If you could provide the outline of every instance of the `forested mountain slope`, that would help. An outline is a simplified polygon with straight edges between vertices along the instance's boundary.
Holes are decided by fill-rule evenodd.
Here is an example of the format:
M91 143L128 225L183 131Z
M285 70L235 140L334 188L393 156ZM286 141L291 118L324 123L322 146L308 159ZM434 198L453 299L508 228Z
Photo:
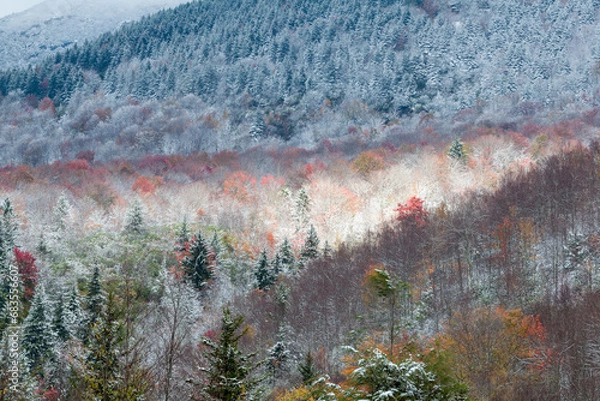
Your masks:
M0 69L8 69L14 67L25 67L29 64L39 63L57 51L66 49L77 43L82 43L86 40L94 39L103 33L116 30L121 24L140 18L144 15L154 13L164 8L178 6L186 1L180 0L152 0L123 2L115 0L99 1L65 0L48 0L24 11L3 17L0 21Z
M61 118L41 129L99 144L114 141L149 148L154 152L169 153L186 151L178 144L203 136L188 149L249 146L255 139L272 138L310 143L321 138L347 135L352 126L377 133L392 125L409 129L419 123L455 121L445 127L459 129L466 123L494 125L552 117L552 123L595 108L598 79L599 42L598 15L600 4L594 1L439 1L373 1L365 0L316 2L296 0L274 2L241 0L232 3L209 0L187 4L154 15L56 55L34 68L6 70L0 76L0 93L21 90L34 108L46 96L58 107ZM132 111L131 104L148 103L129 126L111 120ZM60 158L57 147L45 145L49 153L40 157L42 161ZM143 125L160 112L163 127ZM119 153L118 149L108 146L105 154ZM208 124L197 123L211 114ZM159 140L147 141L143 138L159 136Z

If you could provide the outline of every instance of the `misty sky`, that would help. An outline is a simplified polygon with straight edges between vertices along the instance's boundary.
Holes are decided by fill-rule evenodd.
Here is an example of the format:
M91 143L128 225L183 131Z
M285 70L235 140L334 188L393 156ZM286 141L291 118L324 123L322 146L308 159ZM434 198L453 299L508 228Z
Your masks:
M28 8L36 4L41 3L46 0L0 0L0 18L9 14L26 10Z

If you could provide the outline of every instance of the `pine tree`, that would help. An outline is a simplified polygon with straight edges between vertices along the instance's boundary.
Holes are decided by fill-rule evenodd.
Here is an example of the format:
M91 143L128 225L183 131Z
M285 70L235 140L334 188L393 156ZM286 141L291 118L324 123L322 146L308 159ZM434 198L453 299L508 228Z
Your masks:
M277 253L280 255L282 267L286 270L293 270L296 260L292 247L287 238L284 239Z
M84 361L84 370L81 381L84 385L84 391L89 400L116 401L120 400L117 386L120 370L118 356L118 346L123 341L122 334L121 325L117 318L112 294L109 294L106 311L103 310L92 324L88 338L87 354Z
M64 295L60 293L55 305L52 322L52 328L58 339L63 342L68 340L71 338L71 334L68 328L67 315L66 307L64 301Z
M250 136L256 141L263 137L266 128L263 115L261 112L257 112L249 132Z
M70 292L68 298L66 306L65 315L65 319L67 328L71 336L80 338L83 337L83 311L81 307L79 294L77 288L74 286Z
M310 209L310 200L307 192L305 188L301 188L296 199L295 204L295 218L298 225L298 229L302 229L307 225L309 221Z
M311 385L318 375L318 372L311 353L310 351L305 354L304 360L298 365L298 371L300 372L303 384L308 386Z
M303 247L301 251L301 264L304 265L310 260L317 258L319 255L319 240L315 229L313 225L311 225L309 230Z
M196 289L200 290L203 289L207 282L213 278L214 278L214 255L199 231L192 239L190 242L188 254L182 259L181 266L183 269L186 280L192 283Z
M266 291L272 286L276 279L276 277L273 272L269 264L266 250L263 250L255 267L256 287L261 290Z
M95 265L92 277L88 284L85 307L86 309L86 318L83 336L84 342L87 342L89 336L92 328L96 323L99 317L102 312L105 301L105 298L100 277L99 267Z
M203 356L207 359L207 368L200 369L206 374L205 383L200 388L202 395L207 395L209 400L230 401L251 400L261 379L252 378L252 373L260 365L252 362L256 354L244 354L239 348L240 339L248 333L248 327L241 330L244 320L243 316L233 316L228 308L224 308L220 336L217 342L205 337L202 342L207 349ZM203 397L194 399L207 400Z
M56 230L60 232L64 231L67 227L67 217L70 215L71 207L65 195L61 195L58 200L55 206L53 211L54 219Z
M190 240L190 233L187 221L187 216L184 216L180 227L176 234L176 245L175 247L176 251L184 251L186 245Z
M23 333L23 344L26 355L29 361L29 365L32 370L37 373L42 373L44 363L52 357L52 352L55 342L54 334L52 328L51 310L43 287L39 286L37 290L28 315L24 322Z
M145 227L143 219L143 210L141 205L139 201L135 200L131 205L130 209L127 216L127 221L125 227L125 231L128 233L138 235L143 234L145 230Z
M268 353L269 357L267 364L267 369L272 377L276 379L282 378L284 376L289 373L289 369L290 353L286 342L282 341L279 341L269 349Z
M272 274L275 278L276 279L283 271L284 270L282 260L281 253L277 252L273 260L272 265Z
M215 231L214 229L212 240L211 238L210 247L214 254L215 258L219 259L218 258L221 251L221 245L222 247L221 240L219 234L216 229Z
M453 141L447 154L451 159L464 163L467 159L467 155L466 150L463 143L459 138L455 138Z

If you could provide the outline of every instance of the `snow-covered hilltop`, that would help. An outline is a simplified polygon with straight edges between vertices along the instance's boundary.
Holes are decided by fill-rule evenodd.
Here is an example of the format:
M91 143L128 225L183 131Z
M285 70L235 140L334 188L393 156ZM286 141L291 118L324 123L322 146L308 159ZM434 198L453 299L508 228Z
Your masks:
M81 43L87 39L92 39L105 32L114 30L125 22L138 19L144 15L151 14L164 8L175 7L189 0L133 0L125 2L118 0L48 0L22 12L13 14L0 19L0 69L37 63L47 56L58 50L62 50L77 42Z

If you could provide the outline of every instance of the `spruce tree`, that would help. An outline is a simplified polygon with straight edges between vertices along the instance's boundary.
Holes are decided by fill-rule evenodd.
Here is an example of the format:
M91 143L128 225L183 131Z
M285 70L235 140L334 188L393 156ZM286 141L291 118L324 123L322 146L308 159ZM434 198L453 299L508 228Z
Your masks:
M214 254L215 258L219 259L219 255L221 251L221 245L222 247L221 240L219 234L216 229L215 231L214 229L212 240L211 238L210 247Z
M318 374L318 372L311 353L310 351L305 354L304 360L298 365L298 371L300 372L302 381L304 385L311 385L316 378Z
M52 327L53 331L57 337L57 339L64 342L71 338L71 334L68 328L67 316L67 312L63 294L59 294L58 298L54 307L53 319L52 320Z
M219 339L215 341L205 337L202 342L207 349L204 355L207 361L207 367L201 369L206 375L205 380L200 388L203 397L194 399L207 400L232 401L251 400L261 379L252 378L252 373L260 365L252 362L256 354L245 354L240 350L239 343L241 338L247 334L248 328L241 329L244 319L241 315L233 316L228 308L224 308Z
M263 250L255 267L256 287L261 290L266 291L272 286L276 279L276 277L273 272L269 264L266 250Z
M42 286L39 286L34 297L29 313L24 322L23 329L23 344L26 355L29 361L29 365L33 372L40 373L43 371L43 365L52 355L52 350L55 344L55 338L52 328L51 309Z
M282 267L286 270L293 270L296 260L294 252L288 239L285 237L278 251L279 256L280 255Z
M184 216L181 224L176 234L176 242L175 251L184 251L186 245L190 240L190 234L189 227L187 221L187 216Z
M290 353L286 342L282 341L278 341L274 346L270 348L268 352L269 358L267 364L267 369L272 378L279 379L285 376L289 371Z
M281 253L277 252L273 260L272 265L272 274L275 278L276 279L283 271L284 270L282 260Z
M70 213L71 208L69 203L65 195L61 195L58 200L54 208L53 212L54 222L56 230L60 232L64 231L67 227L67 218Z
M139 201L135 200L131 205L128 213L125 227L125 231L130 234L140 235L144 233L145 229L143 218L143 210L141 205Z
M452 143L449 149L447 154L451 159L459 161L463 163L467 161L467 154L463 142L459 138L455 138Z
M93 274L88 284L85 306L86 314L86 322L83 335L84 342L87 342L90 333L92 328L96 323L99 317L102 312L105 301L104 294L100 278L100 274L98 266L94 266Z
M70 292L66 304L65 316L66 324L68 330L71 336L79 338L83 337L83 311L81 307L80 298L77 288L74 286Z
M319 255L319 240L315 229L313 225L311 225L309 230L303 247L301 251L301 264L305 265L307 261L317 258Z
M192 239L190 242L188 254L182 259L181 264L186 280L192 283L196 289L200 290L203 289L207 282L214 277L214 255L199 231Z
M106 311L102 310L98 315L90 328L88 339L87 351L84 362L84 371L82 376L84 387L84 392L89 399L95 399L105 401L115 401L120 400L117 383L118 383L119 373L118 347L122 340L122 334L121 325L117 318L113 300L113 296L109 294Z
M302 229L307 225L309 221L310 207L310 200L307 191L303 188L301 188L296 199L295 204L295 217L298 224L298 229Z

